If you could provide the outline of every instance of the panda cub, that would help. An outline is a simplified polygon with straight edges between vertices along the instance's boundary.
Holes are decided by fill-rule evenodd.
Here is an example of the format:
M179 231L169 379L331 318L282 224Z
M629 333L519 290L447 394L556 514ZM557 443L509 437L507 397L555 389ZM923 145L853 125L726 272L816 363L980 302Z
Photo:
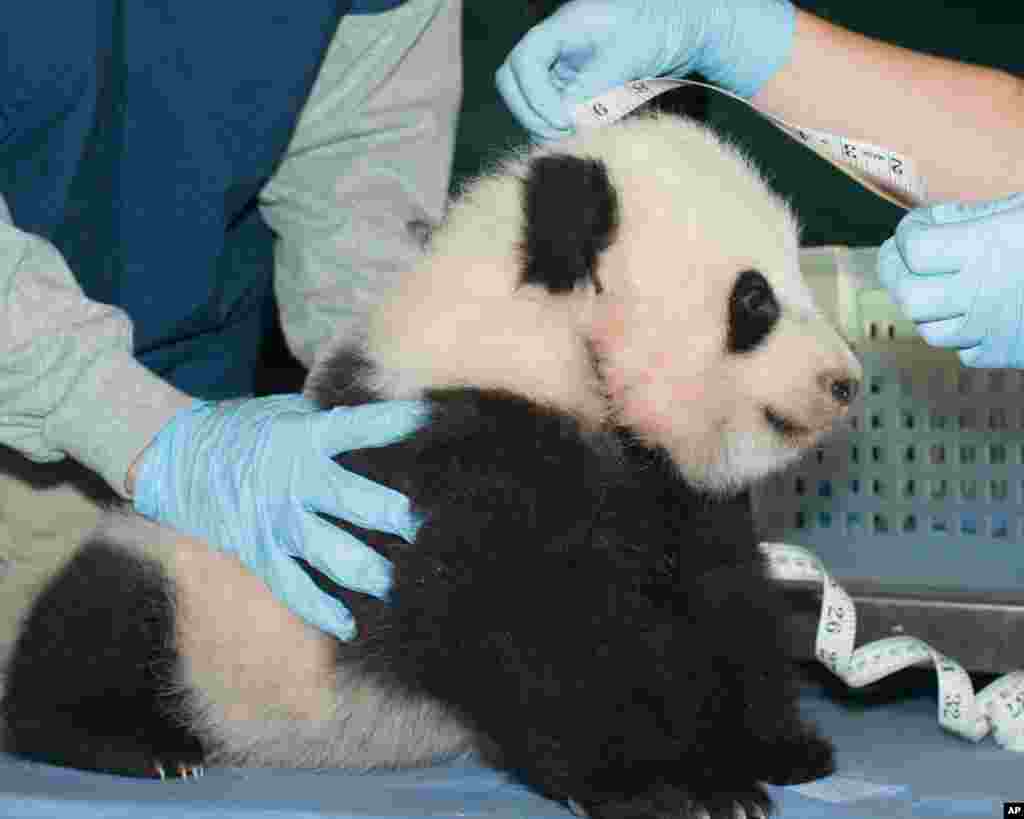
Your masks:
M373 767L428 764L469 750L546 797L600 818L760 816L771 809L762 782L800 782L832 771L831 748L798 714L795 686L784 652L784 605L762 562L744 489L799 457L845 414L858 389L860 370L848 347L817 310L799 272L796 221L744 158L701 126L669 116L645 116L517 155L467 188L452 206L421 264L379 299L359 339L342 339L311 374L307 393L326 408L386 398L425 398L429 419L419 432L393 446L344 453L340 463L406 493L424 520L413 545L355 530L394 561L394 583L386 604L315 578L354 610L360 632L344 644L300 622L232 557L130 514L117 513L53 576L26 615L8 667L3 707L6 749L57 764L142 776L188 775L204 764Z

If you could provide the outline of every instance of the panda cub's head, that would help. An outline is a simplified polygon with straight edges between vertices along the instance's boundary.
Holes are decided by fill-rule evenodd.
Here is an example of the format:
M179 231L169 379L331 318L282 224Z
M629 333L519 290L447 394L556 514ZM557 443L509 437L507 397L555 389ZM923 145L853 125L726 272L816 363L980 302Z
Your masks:
M798 457L846 413L862 373L848 347L816 308L798 267L798 238L794 216L745 159L704 128L673 116L641 117L524 153L466 187L431 240L428 256L385 299L369 320L364 352L370 363L364 386L387 397L415 397L430 387L469 386L505 389L577 415L590 425L620 425L649 445L666 450L687 480L700 489L726 491L740 488Z

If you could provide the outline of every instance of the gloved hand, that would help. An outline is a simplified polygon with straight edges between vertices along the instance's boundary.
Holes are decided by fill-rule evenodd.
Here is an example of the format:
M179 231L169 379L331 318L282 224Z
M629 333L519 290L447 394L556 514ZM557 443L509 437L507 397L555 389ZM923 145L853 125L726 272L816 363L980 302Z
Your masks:
M418 526L404 495L346 471L332 461L331 456L348 450L387 445L414 431L426 419L426 407L418 402L396 401L322 412L299 394L216 402L198 401L172 418L141 455L135 480L134 505L139 513L206 540L212 546L234 554L264 579L278 598L309 623L347 640L356 632L352 616L340 602L321 592L291 556L301 557L342 586L382 597L390 586L390 563L376 551L314 514L320 511L362 527L413 539Z
M795 12L788 0L573 0L526 33L498 70L495 82L509 109L537 139L557 139L571 134L570 108L613 87L632 80L660 76L682 77L691 72L699 72L709 81L745 97L753 96L787 58L792 48Z
M879 277L929 345L956 348L962 364L973 367L1024 367L1024 193L1009 198L976 204L947 203L912 211L900 221L894 236L884 243L879 254Z

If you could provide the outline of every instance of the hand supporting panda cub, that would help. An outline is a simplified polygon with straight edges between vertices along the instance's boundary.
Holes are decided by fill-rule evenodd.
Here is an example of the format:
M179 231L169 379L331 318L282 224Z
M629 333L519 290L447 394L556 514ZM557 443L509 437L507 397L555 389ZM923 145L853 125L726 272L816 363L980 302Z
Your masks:
M426 416L420 402L387 402L323 412L299 394L218 402L199 401L178 413L158 434L139 459L134 491L135 511L205 540L212 546L234 554L266 581L274 594L310 624L348 640L356 632L352 615L340 602L322 593L293 558L301 558L342 586L383 598L390 585L390 564L382 555L320 517L325 513L366 528L412 539L417 528L406 497L343 469L331 457L347 450L387 445L416 430Z

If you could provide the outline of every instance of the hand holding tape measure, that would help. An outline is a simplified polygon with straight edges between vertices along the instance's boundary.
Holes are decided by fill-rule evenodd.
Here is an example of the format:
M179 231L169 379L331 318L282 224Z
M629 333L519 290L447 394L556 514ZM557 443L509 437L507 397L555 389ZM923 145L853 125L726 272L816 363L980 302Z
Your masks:
M796 12L788 0L716 0L707 3L672 0L572 0L524 36L498 71L496 83L510 110L536 138L550 140L569 136L575 130L612 123L660 93L683 84L706 85L679 78L696 71L714 84L705 86L750 105L749 99L791 58ZM911 158L876 145L791 123L758 111L776 126L884 199L911 211L898 225L895 236L884 244L879 255L880 278L929 344L954 348L965 365L987 367L1024 367L1024 195L973 205L929 204L925 182ZM931 663L939 679L939 724L974 742L991 733L1000 746L1024 752L1024 671L1005 675L976 695L968 674L959 664L912 636L896 636L855 648L856 613L853 601L813 555L799 547L767 543L763 547L771 571L779 579L820 581L823 599L815 650L817 658L852 688L865 685L914 664Z
M496 74L498 88L515 117L538 139L559 139L582 127L611 122L661 92L684 82L678 79L695 71L710 81L714 90L748 102L793 56L797 17L810 18L786 0L713 0L707 3L667 0L572 0L524 36ZM924 180L911 158L878 146L765 115L775 125L890 202L913 211L898 225L895 237L883 245L880 254L880 278L929 344L955 349L964 365L978 367L1024 367L1024 196L971 205L940 204L929 207ZM896 59L911 52L889 52ZM828 39L814 47L828 48ZM916 88L902 89L910 97Z

